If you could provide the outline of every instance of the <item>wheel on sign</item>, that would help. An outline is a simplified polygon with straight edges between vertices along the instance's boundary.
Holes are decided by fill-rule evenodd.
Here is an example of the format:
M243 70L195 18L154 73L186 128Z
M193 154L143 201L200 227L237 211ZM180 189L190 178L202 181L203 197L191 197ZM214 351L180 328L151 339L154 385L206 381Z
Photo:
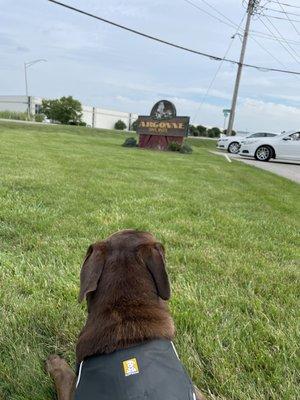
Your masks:
M255 159L261 161L269 161L272 155L272 149L268 146L263 145L263 146L258 147L255 153Z
M240 146L238 142L232 142L228 147L228 152L232 154L237 154L239 152Z

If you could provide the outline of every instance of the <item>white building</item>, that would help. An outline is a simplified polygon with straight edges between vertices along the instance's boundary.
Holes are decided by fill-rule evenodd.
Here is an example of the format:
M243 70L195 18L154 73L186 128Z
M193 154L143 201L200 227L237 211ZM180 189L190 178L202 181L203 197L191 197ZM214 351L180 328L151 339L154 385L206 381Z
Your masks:
M109 110L96 107L86 106L82 106L82 119L89 127L108 129L114 129L115 124L118 120L122 120L126 125L128 130L132 124L138 117L138 115L134 113L122 112L113 110ZM0 96L0 111L26 112L29 104L30 114L34 115L39 113L43 98L31 96L23 96L9 95L7 96Z
M38 113L42 103L42 98L35 97L29 96L7 95L7 96L0 95L0 111L24 112L27 112L27 108L29 104L30 112L33 116L34 115Z
M134 113L130 113L112 110L102 109L102 108L86 106L82 106L82 120L89 126L97 128L110 129L114 129L115 124L118 120L122 120L126 125L129 130L132 124L138 117L138 115Z

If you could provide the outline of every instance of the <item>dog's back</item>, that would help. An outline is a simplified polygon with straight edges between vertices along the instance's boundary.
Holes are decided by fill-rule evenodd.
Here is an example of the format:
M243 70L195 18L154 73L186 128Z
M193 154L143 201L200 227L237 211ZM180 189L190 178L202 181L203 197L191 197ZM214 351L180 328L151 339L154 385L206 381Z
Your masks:
M117 351L111 354L90 357L80 364L75 400L139 400L143 399L152 400L195 400L196 397L192 383L189 378L178 358L174 348L172 342L164 340L154 340L140 345Z

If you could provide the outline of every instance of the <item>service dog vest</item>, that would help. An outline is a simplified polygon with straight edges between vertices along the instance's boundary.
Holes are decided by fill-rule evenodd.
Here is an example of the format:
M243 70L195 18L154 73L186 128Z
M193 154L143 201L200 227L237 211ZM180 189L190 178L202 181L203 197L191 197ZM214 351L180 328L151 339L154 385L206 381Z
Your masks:
M109 354L93 356L86 359L79 365L75 396L75 400L171 400L197 400L192 383L178 357L172 342L165 340L156 340L126 349L119 350Z

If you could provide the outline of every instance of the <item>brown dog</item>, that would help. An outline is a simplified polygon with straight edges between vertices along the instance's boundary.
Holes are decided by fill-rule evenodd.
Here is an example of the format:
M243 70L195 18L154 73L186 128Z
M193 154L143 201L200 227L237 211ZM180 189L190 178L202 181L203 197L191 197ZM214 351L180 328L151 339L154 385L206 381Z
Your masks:
M88 315L86 323L79 336L76 348L76 356L78 364L89 356L103 354L109 354L117 350L125 349L146 342L157 339L173 340L174 334L174 326L166 302L170 297L170 287L165 265L164 248L150 233L131 230L126 230L115 233L105 240L94 244L89 247L81 269L79 301L87 300ZM65 361L56 356L50 356L47 361L47 370L53 378L56 386L59 400L71 400L74 396L75 375ZM197 400L205 399L197 389Z

